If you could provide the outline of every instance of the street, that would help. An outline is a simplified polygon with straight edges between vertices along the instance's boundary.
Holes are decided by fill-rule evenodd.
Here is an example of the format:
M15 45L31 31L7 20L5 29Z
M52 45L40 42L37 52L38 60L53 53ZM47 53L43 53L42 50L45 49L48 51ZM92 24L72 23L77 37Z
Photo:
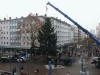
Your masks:
M12 64L8 63L0 63L0 70L11 71L12 71L13 67L16 67L17 71L17 74L19 75L20 71L21 70L19 70L22 65L24 68L24 73L31 75L34 75L34 69L37 68L39 69L39 75L44 75L48 74L48 69L49 68L45 67L49 65L44 66L46 65L44 64L30 63L10 63ZM71 74L72 75L80 75L81 65L79 60L78 58L77 62L76 62L71 66L66 65L66 66L62 65L58 65L55 69L53 66L53 74L56 75L66 75L69 71ZM100 75L100 69L96 68L95 66L90 63L90 59L86 60L88 61L87 67L88 75Z
M71 74L72 75L80 75L81 68L81 64L79 59L78 61L71 66L66 66L66 68L60 69L56 69L54 70L55 74L56 75L63 75L61 74L66 75L69 71ZM87 58L86 62L87 60L86 65L87 63L86 67L87 65L87 70L88 74L86 75L100 75L100 69L95 67L94 65L89 62L92 60L88 59Z

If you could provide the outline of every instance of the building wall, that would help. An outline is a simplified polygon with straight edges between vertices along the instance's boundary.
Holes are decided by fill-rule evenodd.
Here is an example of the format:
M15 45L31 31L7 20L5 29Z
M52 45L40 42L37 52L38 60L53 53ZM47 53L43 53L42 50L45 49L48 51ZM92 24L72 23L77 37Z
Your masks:
M7 21L5 20L1 21L0 22L0 46L4 46L9 47L10 45L10 32L9 29L10 31L10 27L9 24L10 26L10 21L8 19Z
M72 25L71 28L72 26L72 33L71 31L72 35L72 42L77 43L78 43L78 38L79 40L79 41L83 39L84 37L83 33L85 33L83 31L79 29L75 26Z
M6 46L12 48L21 48L19 47L26 48L30 48L31 43L32 42L28 41L27 40L28 37L24 37L26 35L22 34L21 37L21 39L16 38L17 36L16 31L18 31L18 27L16 26L18 26L18 22L21 21L21 18L11 19L10 17L9 20L4 20L0 21L1 34L0 39L0 46ZM63 46L73 42L73 35L74 35L72 31L71 25L63 21L62 21L59 19L52 17L50 17L52 21L53 25L55 29L55 31L57 34L57 45L59 46ZM44 21L44 16L38 16L41 21ZM5 35L4 33L5 31ZM24 39L26 38L26 40Z
M17 33L17 24L19 20L20 19L11 19L10 22L10 47L14 48L19 47L20 47L20 40L16 38L17 36L16 31Z

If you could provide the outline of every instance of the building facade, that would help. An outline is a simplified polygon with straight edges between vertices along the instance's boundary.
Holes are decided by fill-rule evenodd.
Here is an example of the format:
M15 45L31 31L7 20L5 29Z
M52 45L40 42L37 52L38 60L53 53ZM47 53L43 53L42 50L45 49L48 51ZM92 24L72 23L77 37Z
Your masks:
M0 20L0 36L1 34L0 39L0 46L4 48L28 48L28 50L31 46L31 44L30 44L31 42L24 42L26 41L22 42L23 39L21 38L22 39L18 38L16 38L17 36L16 31L18 31L18 21L19 23L22 19L23 18L19 18L11 19L11 17L8 19L4 18L4 20ZM57 45L58 47L62 47L66 46L71 43L79 41L77 39L78 35L78 31L77 27L72 27L72 25L71 25L66 22L60 20L60 19L52 17L50 17L52 21L53 25L55 29L55 33L57 34ZM42 16L38 16L38 18L42 21L44 21L44 18L46 17ZM73 30L74 28L74 32ZM76 37L76 41L75 39Z

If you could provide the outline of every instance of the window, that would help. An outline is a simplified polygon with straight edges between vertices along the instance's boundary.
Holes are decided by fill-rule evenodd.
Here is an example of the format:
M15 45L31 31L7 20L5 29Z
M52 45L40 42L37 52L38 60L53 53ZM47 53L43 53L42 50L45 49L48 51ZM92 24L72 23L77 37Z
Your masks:
M25 43L26 42L22 43L25 44Z
M10 44L12 45L12 41Z
M8 45L8 42L7 43Z
M5 27L8 29L8 26Z
M12 35L12 32L9 33Z
M12 26L10 26L10 29L12 29Z
M27 46L29 46L29 43L27 43Z
M11 20L10 23L11 25Z

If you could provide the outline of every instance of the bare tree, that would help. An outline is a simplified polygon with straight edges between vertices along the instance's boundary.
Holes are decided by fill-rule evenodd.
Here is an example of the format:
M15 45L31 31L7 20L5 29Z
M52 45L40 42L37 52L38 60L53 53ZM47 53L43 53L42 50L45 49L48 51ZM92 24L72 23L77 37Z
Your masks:
M35 16L31 14L30 14L26 17L22 17L18 24L17 38L20 38L21 46L22 47L26 47L24 46L31 48L31 54L34 50L35 46L39 46L39 44L37 40L38 32L38 31L41 27L42 23L40 20L39 18L38 20L38 16ZM27 45L28 46L24 45L26 41ZM23 45L23 43L24 43L24 44Z

